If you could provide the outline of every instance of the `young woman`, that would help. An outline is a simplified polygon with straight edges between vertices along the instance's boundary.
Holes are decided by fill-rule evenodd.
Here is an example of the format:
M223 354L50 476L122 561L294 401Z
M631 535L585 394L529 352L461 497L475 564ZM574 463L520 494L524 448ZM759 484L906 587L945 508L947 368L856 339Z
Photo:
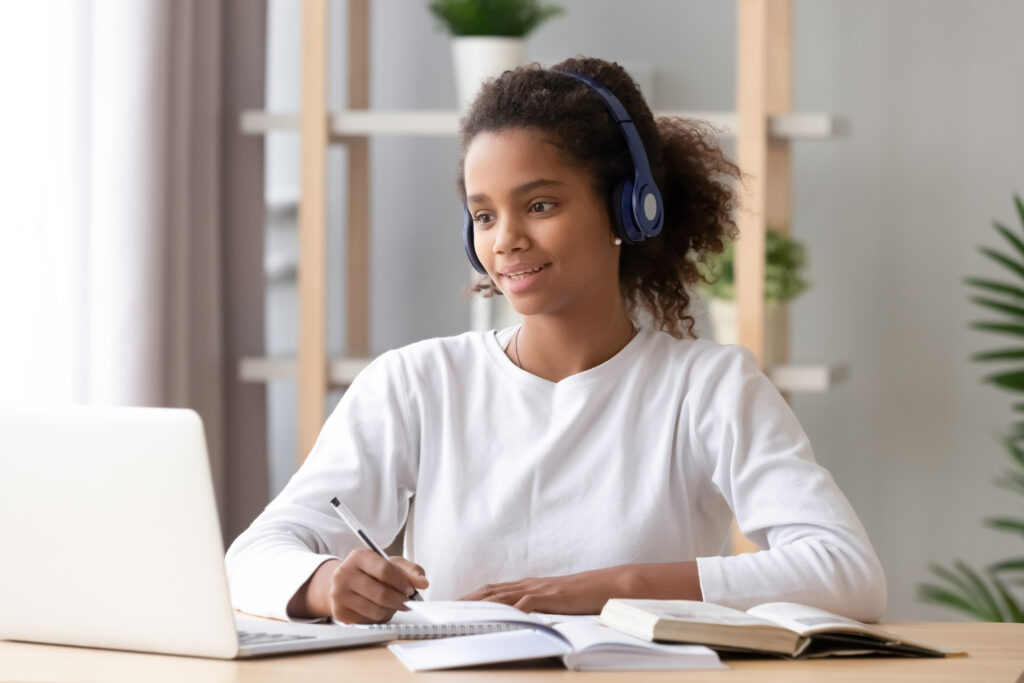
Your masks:
M741 608L772 600L798 601L867 621L881 617L885 601L885 576L861 524L828 473L815 462L807 438L785 402L744 349L693 338L687 288L700 278L695 264L733 235L731 176L739 175L705 131L693 122L654 118L634 82L618 65L595 59L570 59L549 70L523 66L486 84L462 122L459 190L466 203L465 241L469 260L485 275L476 290L506 296L524 322L515 328L423 341L382 355L360 374L326 424L309 458L285 489L232 545L226 558L235 606L250 613L286 618L330 616L349 623L385 622L416 588L428 599L470 598L502 601L532 612L597 613L609 597L700 599ZM389 543L406 524L404 558L383 559L364 548L330 508L332 496L343 500L378 542ZM733 516L761 552L730 557L719 556Z

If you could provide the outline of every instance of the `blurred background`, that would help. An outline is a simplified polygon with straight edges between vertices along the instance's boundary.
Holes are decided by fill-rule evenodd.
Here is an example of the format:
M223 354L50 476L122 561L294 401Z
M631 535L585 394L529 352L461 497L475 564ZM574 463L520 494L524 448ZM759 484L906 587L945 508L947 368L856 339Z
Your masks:
M0 231L0 402L8 404L67 402L190 406L202 412L207 431L227 542L285 485L298 463L296 382L284 375L242 380L239 368L244 358L294 358L298 345L297 234L301 155L297 128L242 132L244 110L297 115L301 96L302 4L289 0L28 2L0 10L4 126L0 127L0 184L5 216ZM827 112L843 122L836 136L792 141L792 235L806 247L808 289L790 304L790 356L803 362L843 363L848 377L825 392L792 394L791 402L813 445L865 523L889 577L889 618L958 618L947 609L922 602L916 593L932 562L983 565L1021 552L1020 538L984 528L982 518L1019 512L1019 498L992 485L1009 462L998 439L1011 421L1011 400L981 379L985 372L969 359L995 341L968 326L979 314L963 281L969 275L1001 277L1004 271L977 253L977 244L999 244L992 219L1021 231L1012 196L1024 190L1023 4L1014 0L793 1L792 111ZM460 241L461 206L454 190L458 151L452 135L385 135L369 141L368 354L372 355L428 337L461 333L470 327L469 272ZM721 0L559 0L565 11L526 36L526 58L548 65L579 53L618 61L634 74L656 110L732 111L736 104L737 7ZM450 42L423 0L370 0L368 102L373 109L450 111L458 105ZM326 343L330 356L345 356L347 148L327 148ZM348 2L330 1L327 107L346 108Z

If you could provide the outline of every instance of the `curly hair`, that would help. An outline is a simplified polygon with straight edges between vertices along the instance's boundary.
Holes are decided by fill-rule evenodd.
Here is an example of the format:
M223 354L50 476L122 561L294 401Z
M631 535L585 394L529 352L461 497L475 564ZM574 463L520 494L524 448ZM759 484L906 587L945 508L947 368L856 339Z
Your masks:
M550 135L568 157L592 176L599 195L609 198L609 212L613 190L620 179L632 175L633 163L624 138L599 95L583 83L558 72L570 71L592 77L610 89L630 114L646 150L652 172L664 201L664 228L658 236L622 248L619 264L619 288L631 316L641 307L649 312L658 328L678 338L693 334L694 318L688 311L690 296L688 288L703 279L697 265L721 250L737 233L732 216L735 198L730 178L740 178L739 168L727 159L717 144L715 130L699 121L666 117L655 119L635 82L619 64L594 58L577 57L563 61L546 71L536 63L511 70L485 83L460 123L460 159L457 186L464 202L466 198L464 163L467 150L477 134L521 127L539 129ZM486 274L472 290L490 296L501 292Z

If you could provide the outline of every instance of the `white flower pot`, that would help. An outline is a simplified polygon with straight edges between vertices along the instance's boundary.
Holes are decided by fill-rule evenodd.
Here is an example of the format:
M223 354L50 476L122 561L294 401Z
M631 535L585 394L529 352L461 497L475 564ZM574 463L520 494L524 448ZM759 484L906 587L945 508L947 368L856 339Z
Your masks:
M483 81L499 75L503 72L523 64L525 60L525 42L524 38L477 36L457 36L452 39L453 54L460 111L465 111L476 95Z
M765 307L764 363L767 368L785 360L783 355L786 345L788 326L788 308L784 302L768 301ZM715 341L724 344L738 344L738 325L735 301L713 298L710 302L710 314Z

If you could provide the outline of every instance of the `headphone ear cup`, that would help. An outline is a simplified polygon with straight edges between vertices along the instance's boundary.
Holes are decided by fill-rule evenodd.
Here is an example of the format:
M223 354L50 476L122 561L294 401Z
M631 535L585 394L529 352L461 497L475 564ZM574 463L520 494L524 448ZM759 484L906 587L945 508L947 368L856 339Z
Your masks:
M473 219L465 203L463 206L464 212L463 239L466 255L475 271L481 274L486 274L486 270L477 256L475 251Z
M623 182L619 181L611 193L609 212L615 236L620 238L627 243L631 242L623 227L623 218L621 208L621 201L623 186Z
M617 228L624 241L628 243L635 243L643 241L644 235L636 223L633 213L632 203L633 187L633 181L624 179L618 183L613 193L613 219L617 224Z

